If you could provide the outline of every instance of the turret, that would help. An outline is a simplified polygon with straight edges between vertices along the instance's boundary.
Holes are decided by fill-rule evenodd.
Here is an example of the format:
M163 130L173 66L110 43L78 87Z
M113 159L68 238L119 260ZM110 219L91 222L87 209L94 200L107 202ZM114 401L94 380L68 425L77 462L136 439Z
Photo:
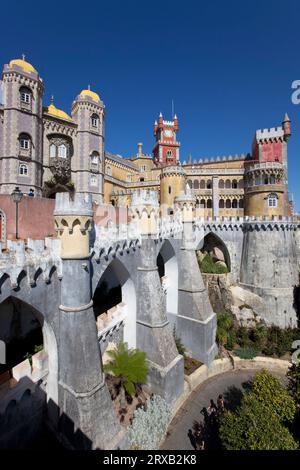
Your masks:
M160 183L160 201L162 214L165 215L172 213L174 210L174 202L176 197L185 190L185 173L182 167L173 165L175 166L169 166L162 169Z
M105 107L98 94L94 92L89 87L80 92L73 103L72 108L72 118L78 124L77 147L74 153L74 159L72 169L74 173L76 192L83 192L92 194L94 201L101 202L103 197L104 156L104 129Z
M282 126L284 133L284 138L287 142L291 134L291 122L287 113L286 112L283 120L282 125Z
M159 122L155 121L154 128L154 133L156 140L153 150L153 158L154 162L157 166L176 165L179 161L179 153L180 143L176 139L176 133L178 129L178 119L175 114L172 121L167 121L163 119L162 113L160 113L158 121Z
M34 188L36 195L41 195L42 183L42 156L43 152L42 145L42 101L44 86L37 70L28 62L23 54L22 59L14 59L4 66L2 77L3 89L3 135L7 136L3 141L2 149L4 158L1 163L0 174L0 193L10 193L17 185L25 193L29 192L30 188Z

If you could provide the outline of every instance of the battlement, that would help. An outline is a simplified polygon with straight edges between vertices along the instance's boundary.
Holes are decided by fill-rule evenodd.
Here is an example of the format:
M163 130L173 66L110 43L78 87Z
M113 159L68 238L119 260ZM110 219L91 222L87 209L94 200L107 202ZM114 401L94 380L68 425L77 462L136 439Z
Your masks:
M277 139L284 138L284 132L281 126L276 127L257 130L255 136L257 141L270 139L277 138Z
M92 206L92 195L87 193L76 193L72 196L68 193L58 193L56 194L54 215L71 215L75 216L86 215L93 215Z
M236 154L236 155L223 156L200 158L199 160L195 159L194 158L191 162L187 161L189 162L184 161L182 164L184 166L188 166L198 164L203 164L215 162L220 162L238 160L246 160L244 159L251 157L249 156L251 155L242 153L241 155Z
M5 249L0 249L0 280L3 276L10 278L12 288L16 288L20 281L21 274L27 275L28 282L31 286L35 285L38 278L41 274L45 282L49 282L52 274L56 269L58 277L62 277L62 261L60 257L60 239L45 238L44 240L34 240L30 239L14 241L8 240L7 245Z

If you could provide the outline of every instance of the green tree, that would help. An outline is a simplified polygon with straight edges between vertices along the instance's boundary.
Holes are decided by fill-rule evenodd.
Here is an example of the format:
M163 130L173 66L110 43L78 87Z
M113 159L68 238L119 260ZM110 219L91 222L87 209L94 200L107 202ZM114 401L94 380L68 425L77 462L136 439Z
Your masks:
M222 415L219 429L221 442L224 449L231 450L291 450L299 448L287 425L290 426L294 419L296 408L295 402L288 392L281 384L279 380L266 371L263 371L255 376L253 380L251 391L244 395L241 404L237 410L233 412L227 411Z
M276 414L272 413L262 402L258 401L255 394L250 393L243 398L241 406L234 412L226 411L221 418L220 431L220 437L223 448L227 450L294 450L298 448L297 444L289 430L281 423Z
M146 382L149 369L145 353L137 349L128 349L128 343L120 343L117 349L108 351L107 352L112 361L104 365L104 371L111 374L120 380L119 381L121 388L121 400L123 404L125 401L125 390L128 395L134 395L136 392L136 387L138 384L142 384Z
M290 367L287 373L287 376L289 381L288 385L288 389L298 405L299 408L300 406L300 362L298 363L293 363Z

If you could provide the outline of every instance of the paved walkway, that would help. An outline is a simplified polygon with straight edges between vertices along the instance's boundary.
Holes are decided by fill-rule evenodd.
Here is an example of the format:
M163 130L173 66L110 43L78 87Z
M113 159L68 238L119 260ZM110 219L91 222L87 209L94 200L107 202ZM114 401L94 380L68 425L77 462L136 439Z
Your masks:
M225 400L225 404L229 408L233 408L239 404L243 393L251 381L254 374L258 372L257 370L236 370L238 371L227 372L211 378L197 388L183 405L171 422L166 439L161 449L168 450L193 450L188 434L189 429L192 429L196 422L203 422L203 415L199 413L204 407L208 407L210 403L210 398L216 402L219 394L223 394ZM283 379L283 375L273 374Z

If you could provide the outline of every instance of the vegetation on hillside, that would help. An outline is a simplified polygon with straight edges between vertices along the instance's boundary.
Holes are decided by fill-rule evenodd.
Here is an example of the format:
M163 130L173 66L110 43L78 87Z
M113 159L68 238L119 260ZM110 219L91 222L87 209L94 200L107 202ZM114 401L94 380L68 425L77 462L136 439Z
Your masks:
M211 254L206 254L201 261L198 257L198 262L201 272L206 273L219 274L223 274L228 273L228 269L226 266L218 264L210 255Z

